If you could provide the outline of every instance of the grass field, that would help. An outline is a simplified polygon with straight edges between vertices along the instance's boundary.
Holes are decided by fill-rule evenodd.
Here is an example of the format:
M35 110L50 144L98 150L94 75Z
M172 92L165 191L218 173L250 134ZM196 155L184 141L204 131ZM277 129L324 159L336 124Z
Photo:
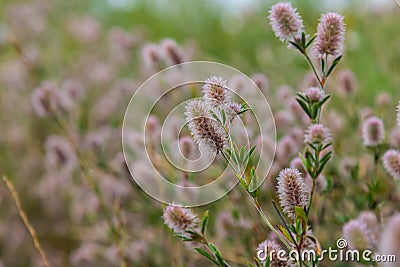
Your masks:
M268 11L277 1L251 1L247 4L230 5L227 1L161 1L132 0L120 1L87 0L57 1L44 0L24 1L0 0L0 175L5 175L18 193L22 208L16 206L16 200L5 183L0 183L0 266L43 266L47 258L50 266L213 266L193 251L191 243L184 244L171 234L162 217L165 205L148 196L131 178L126 166L121 144L122 125L126 108L132 95L143 82L159 70L173 64L162 61L149 66L144 58L150 43L158 45L167 39L173 39L185 61L213 61L232 66L250 77L256 73L264 74L268 82L263 91L271 107L277 128L277 156L259 194L260 203L273 225L282 224L270 201L278 201L276 179L280 170L289 166L292 160L305 151L303 132L310 124L295 101L296 93L309 87L309 65L295 49L289 49L277 39L269 24ZM343 226L364 211L371 212L377 221L377 232L371 246L375 252L381 252L390 229L399 236L400 225L388 224L400 211L400 183L381 162L387 149L400 149L400 133L396 120L396 107L400 98L400 8L388 0L383 1L388 8L369 7L362 1L348 1L348 6L338 11L345 16L346 29L343 59L328 80L325 91L333 97L325 104L321 120L332 132L334 156L323 172L325 179L321 190L315 196L313 209L307 219L322 247L333 246L344 233ZM246 193L238 186L225 197L211 204L193 209L199 216L209 209L208 236L218 247L231 266L244 266L253 260L258 244L268 238L276 238L263 224ZM172 181L196 184L196 178L208 179L226 165L220 155L207 174L187 174L170 167L160 151L160 142L154 140L149 157L156 161L157 168ZM312 0L292 1L302 16L307 34L315 34L320 14L332 10ZM379 146L365 147L362 131L363 123L373 115L383 119L385 132ZM154 125L146 126L158 137L161 119L179 99L202 95L198 88L167 98L165 105L154 112ZM354 93L343 94L341 76L346 69L352 72L356 81ZM132 131L130 147L136 154L136 161L127 164L140 164L146 156L139 153L139 131ZM37 235L34 243L26 221L21 220L21 212L25 213ZM327 261L318 266L356 266L349 263L334 263ZM400 238L393 238L392 246L397 254L400 249ZM152 171L142 167L139 172L142 177L153 176ZM252 134L250 144L257 144L257 134ZM181 140L175 136L166 143L173 144ZM258 133L247 124L247 131ZM245 174L250 174L250 167L245 167ZM146 119L138 116L137 124ZM183 135L189 136L189 130L183 130ZM292 144L285 144L290 136ZM285 160L278 160L282 152ZM42 246L45 256L39 254ZM149 96L159 93L155 89Z

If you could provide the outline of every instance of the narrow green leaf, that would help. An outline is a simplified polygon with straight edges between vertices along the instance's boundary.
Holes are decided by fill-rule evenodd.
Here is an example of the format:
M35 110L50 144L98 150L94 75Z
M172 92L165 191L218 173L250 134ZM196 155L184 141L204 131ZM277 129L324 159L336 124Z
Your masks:
M311 111L310 111L308 106L307 103L306 103L302 100L298 98L296 98L297 101L302 108L311 119Z
M331 98L332 95L328 94L330 95L324 96L326 97L319 102L319 106L322 107L322 106L327 100Z
M289 43L299 50L301 52L303 52L303 49L296 43L292 41L289 41Z
M241 110L247 108L248 108L248 104L245 102L241 103L240 106Z
M221 124L222 124L219 117L217 116L213 110L210 110L210 113L215 120L216 120Z
M220 265L225 266L225 262L222 257L221 254L215 245L211 243L208 244L209 247L213 252L219 264L222 264Z
M333 153L334 152L330 151L327 153L321 158L320 163L324 163L324 162L329 160L331 157Z
M335 68L336 66L340 61L342 57L342 56L343 55L339 56L336 58L335 59L332 63L326 75L326 77L330 77L329 76Z
M226 121L226 114L224 109L221 109L222 120L222 124L225 125Z
M292 240L291 236L290 235L286 229L285 230L284 226L278 224L277 226L281 232L285 237L286 239L291 240Z
M311 111L312 117L310 118L314 120L318 116L319 110L320 109L319 105L315 104L313 106L312 104Z
M240 165L243 165L244 161L244 159L246 151L246 146L242 146L239 153L239 159Z
M320 59L321 63L321 68L323 75L324 77L325 75L325 71L326 63L324 59L322 58Z
M243 163L246 164L247 164L247 162L253 153L256 147L256 145L252 146L244 158Z
M249 110L251 109L248 108L244 108L246 109L242 109L239 113L238 111L237 115L240 115L248 111Z
M332 142L330 142L328 143L323 146L322 145L321 151L324 150L332 145Z
M307 216L305 212L304 208L297 206L296 205L295 210L296 214L299 219L300 219L305 223L307 223Z
M318 35L314 35L314 36L310 38L310 39L305 46L305 48L308 48L310 46L317 36Z
M324 161L320 163L319 169L318 169L314 178L316 178L321 174L325 167L328 162L329 162L330 156L329 157L324 160Z
M209 260L214 263L214 264L219 265L219 264L209 253L205 251L200 248L194 248L194 250L198 253L202 255Z
M209 218L209 211L207 211L209 210L205 211L202 218L201 228L201 232L204 236L205 233Z
M307 96L303 95L303 93L297 93L296 95L300 98L306 102L309 102L309 98L308 100Z

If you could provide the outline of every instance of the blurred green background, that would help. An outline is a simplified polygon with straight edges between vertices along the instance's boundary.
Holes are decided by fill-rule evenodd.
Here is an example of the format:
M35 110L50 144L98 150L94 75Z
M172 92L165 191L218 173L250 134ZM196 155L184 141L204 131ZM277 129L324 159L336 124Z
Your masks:
M1 73L8 73L0 78L1 108L0 121L6 130L12 129L10 125L18 124L24 132L19 143L15 144L10 141L12 133L0 134L0 171L10 175L21 195L28 214L44 241L45 246L52 247L69 255L81 242L80 226L90 226L96 219L90 218L89 222L71 224L67 212L54 215L47 214L47 206L51 201L39 202L31 187L43 178L44 169L40 162L44 153L43 143L47 136L59 132L54 123L36 118L29 107L32 90L45 80L61 81L71 77L87 78L86 72L79 76L83 64L90 74L91 62L106 64L113 61L113 55L109 50L109 31L117 26L137 37L138 41L127 64L122 66L109 64L112 80L97 84L88 82L88 97L82 105L84 115L79 122L79 134L84 134L102 124L92 123L87 112L103 93L110 89L112 82L125 78L133 79L138 85L148 77L149 73L143 74L141 48L147 43L158 42L166 38L174 39L188 51L192 60L207 60L225 63L249 75L260 71L269 78L270 90L275 90L279 85L287 84L296 89L301 89L300 84L304 76L309 70L308 65L296 51L287 49L274 35L267 19L269 7L279 1L267 1L157 0L84 0L54 1L48 0L34 1L0 0L0 53ZM365 106L376 107L375 96L385 90L393 98L386 110L387 126L394 127L395 106L400 96L400 9L390 0L359 0L337 1L297 0L292 2L304 19L307 33L314 35L320 13L337 10L344 14L347 27L344 57L339 69L352 69L358 81L358 93L351 105L357 106L357 110ZM134 185L136 192L121 208L138 214L144 226L154 227L153 235L148 238L157 241L158 235L166 239L151 252L158 255L146 261L154 264L162 262L168 266L170 244L173 252L177 251L173 259L182 258L182 262L192 254L162 228L161 207ZM7 72L14 60L19 60L20 49L27 51L32 47L38 51L39 59L26 76L26 88L14 91L3 82L13 71ZM88 15L94 17L101 27L99 39L89 45L80 43L72 37L67 27L71 20ZM25 25L18 25L20 18L13 13L15 7L26 6L25 14L29 15L33 6L45 23L44 30L32 37L22 34L14 41L8 38L16 33L9 29L15 27L23 32ZM8 246L6 239L1 241L0 256L10 255L7 260L18 266L32 266L29 255L36 255L31 243L27 242L22 250L12 249L12 254L1 251ZM358 124L351 121L349 129L345 129L342 143L343 155L353 152L357 155L365 152L361 147L361 143L344 137L356 135ZM0 219L18 220L15 207L1 186L4 197L8 199L8 206L0 211ZM118 130L127 102L125 98L114 117L105 123ZM52 229L53 220L68 225L67 230ZM343 99L333 98L330 105L337 108L345 105ZM221 200L218 205L209 207L212 212L219 205L230 205L228 200ZM334 83L328 83L327 92L335 92ZM136 231L135 225L136 221L131 219L129 226ZM330 227L325 233L324 240L331 235ZM119 139L113 145L120 152ZM360 206L366 206L364 199L360 197ZM342 231L336 224L335 235ZM89 58L88 65L81 63ZM151 266L144 263L136 266ZM141 235L133 235L136 240ZM151 205L155 209L146 209Z

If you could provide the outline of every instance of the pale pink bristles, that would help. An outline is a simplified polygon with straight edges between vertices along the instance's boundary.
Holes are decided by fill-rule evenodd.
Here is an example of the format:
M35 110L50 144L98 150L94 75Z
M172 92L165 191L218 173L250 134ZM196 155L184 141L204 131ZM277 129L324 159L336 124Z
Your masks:
M370 240L368 235L367 234L368 230L365 224L357 220L352 220L348 222L343 226L343 236L348 243L349 248L352 249L370 249L371 247L371 240Z
M274 266L278 267L279 266L289 266L288 262L281 259L281 258L277 256L280 255L282 248L279 244L274 241L270 240L265 240L258 245L257 250L257 256L261 258L262 259L268 259L269 261L269 266L273 267ZM261 260L262 264L266 262L266 260Z
M385 135L384 125L382 120L381 119L374 116L365 120L362 126L362 134L363 144L366 146L372 147L377 146L383 142Z
M184 58L183 53L178 45L175 40L171 39L164 39L160 44L160 45L165 57L171 65L173 65L180 64L184 62Z
M317 87L308 87L304 92L305 95L313 102L318 102L322 101L325 97L326 96L324 90L321 89Z
M330 130L325 126L321 124L314 124L312 125L307 128L304 138L304 142L310 144L322 144L324 145L330 143L332 140Z
M197 100L191 100L186 106L186 113L185 111L186 120L188 123L188 127L191 133L196 144L204 146L208 151L213 153L218 152L225 148L229 146L228 137L221 124L212 118L211 117L209 112L209 108L203 101Z
M318 57L323 58L329 55L337 57L342 54L343 50L343 46L345 30L344 17L336 13L331 12L321 16L320 21L317 28L317 36L314 43L314 48L316 52Z
M32 105L33 109L38 116L41 117L47 116L59 110L61 106L61 102L59 92L55 88L54 83L45 81L39 87L35 89L32 95L31 100Z
M400 178L400 152L397 150L393 149L389 149L389 150L385 152L382 158L383 165L387 172L395 179L399 180Z
M184 236L188 236L187 231L191 230L195 231L198 229L200 221L196 214L194 214L192 210L175 204L172 204L167 206L164 210L163 215L164 222L170 229L174 231L174 233L183 235Z
M398 262L400 258L400 213L396 213L398 214L393 215L387 223L384 229L380 243L380 253L383 255L394 255L397 260L397 264L393 262L387 262L381 265L384 267L398 266Z
M144 62L147 67L151 69L160 67L160 66L162 62L162 52L159 46L155 44L151 43L146 45L142 48L142 57Z
M273 30L275 34L282 42L286 42L296 37L304 28L303 21L296 9L292 7L291 3L287 2L282 2L284 3L279 3L272 6L269 12L270 25L271 25Z
M278 181L277 190L280 204L283 209L283 211L289 218L294 219L296 218L296 214L295 209L297 206L302 207L306 207L309 199L307 186L300 172L296 169L291 168L287 168L280 171L279 175L277 179Z
M202 86L202 90L204 94L204 99L207 104L212 108L221 107L228 105L231 101L227 87L226 81L222 77L212 76L207 79L203 87Z

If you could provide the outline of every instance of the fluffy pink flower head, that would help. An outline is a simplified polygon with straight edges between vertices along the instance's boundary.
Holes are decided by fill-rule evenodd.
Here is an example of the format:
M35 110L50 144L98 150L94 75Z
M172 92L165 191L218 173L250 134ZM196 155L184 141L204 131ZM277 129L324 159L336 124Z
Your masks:
M180 47L178 45L175 40L171 39L164 39L161 43L160 45L165 57L171 65L181 64L184 60L183 54Z
M196 231L199 226L200 221L196 214L194 214L192 210L178 205L173 204L168 206L164 209L163 216L164 222L170 229L174 231L174 233L183 235L187 235L186 231L191 230Z
M39 87L35 89L31 97L31 101L34 112L40 117L43 117L49 115L54 112L55 112L61 108L61 103L60 96L59 92L55 89L55 84L51 82L45 81Z
M321 89L317 87L308 87L304 92L305 95L313 102L319 102L326 96L324 90Z
M186 106L186 113L185 111L186 120L188 123L188 127L191 133L196 144L200 145L204 145L207 150L213 153L217 152L225 148L229 145L227 136L221 124L216 121L210 116L209 107L203 101L197 100L191 100Z
M259 89L264 92L268 90L268 87L269 83L267 78L264 74L260 73L256 73L251 76L252 81L256 84Z
M379 118L378 118L374 116L365 120L362 126L362 134L363 144L366 146L372 146L370 147L376 146L382 143L385 135L383 121Z
M299 158L301 157L297 157L293 159L292 160L290 163L290 167L298 170L302 173L306 174L307 173L306 169L305 169L301 159Z
M309 126L305 133L304 140L305 143L309 143L316 144L316 143L320 144L324 144L324 145L329 143L332 141L331 136L330 130L328 128L321 124L314 124L310 126Z
M390 132L389 143L392 147L399 148L400 148L400 127L396 127Z
M400 100L399 102L396 109L397 124L399 127L400 125Z
M145 130L146 138L149 138L149 141L152 142L156 142L160 138L161 130L161 125L159 120L157 116L152 114L150 114L145 123Z
M277 189L278 195L280 202L281 207L283 208L283 212L291 219L295 219L296 217L295 206L304 207L308 204L308 193L307 186L304 180L301 176L301 173L297 169L289 168L285 169L281 170L277 179L278 181Z
M278 161L281 166L282 166L288 163L290 159L296 152L298 148L298 145L296 141L292 136L288 135L287 135L283 137L282 137L277 144L276 155Z
M69 172L73 171L78 164L77 157L71 145L65 138L55 135L51 135L46 139L45 144L45 148L46 152L45 159L46 167L50 169Z
M143 60L146 66L150 68L159 68L162 62L162 51L158 45L151 43L149 44L148 44L143 47L141 52Z
M354 74L351 70L343 70L338 73L338 76L339 88L342 94L342 95L347 96L354 93L357 89L357 82L356 78Z
M228 106L231 101L227 87L226 82L222 77L212 76L207 79L206 82L203 87L204 98L207 104L212 108L214 108L222 106Z
M336 13L330 12L332 13L323 14L320 19L317 29L317 36L314 43L314 48L317 54L320 58L324 58L327 55L338 56L342 54L344 38L345 30L344 17Z
M303 21L296 9L292 7L291 3L287 2L282 2L284 3L279 3L272 6L269 12L270 25L271 25L273 30L275 34L282 42L286 42L292 39L298 35L302 31L304 26Z
M396 179L400 179L400 152L394 149L388 149L390 150L386 151L382 158L383 164L383 165L386 170L392 177Z
M380 246L380 250L379 252L383 255L395 255L397 260L397 264L392 262L388 262L382 265L382 266L387 267L398 266L398 264L400 257L400 214L398 213L397 213L389 220L382 235Z
M282 249L280 245L274 241L270 240L267 239L259 244L257 248L257 253L259 257L267 259L268 258L269 258L271 267L285 266L289 266L289 264L278 257L278 254ZM264 263L265 261L264 259L260 262ZM263 251L260 254L259 251Z
M380 239L380 225L376 216L373 211L365 211L360 213L357 219L362 223L364 223L367 229L367 235L370 241L374 248L376 247Z
M185 136L179 139L179 147L181 151L181 152L185 158L190 159L193 154L195 149L195 145L192 138L188 137L189 136Z
M371 241L369 238L368 234L368 230L365 224L357 220L352 220L348 222L343 226L343 235L344 237L348 243L350 249L367 249L371 248Z

